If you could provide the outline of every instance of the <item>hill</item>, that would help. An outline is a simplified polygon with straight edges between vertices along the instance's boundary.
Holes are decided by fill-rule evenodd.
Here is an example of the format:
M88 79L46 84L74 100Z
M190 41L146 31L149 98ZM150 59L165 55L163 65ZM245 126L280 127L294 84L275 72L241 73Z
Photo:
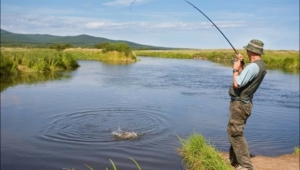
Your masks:
M74 46L75 47L82 47L91 48L96 44L103 42L120 43L126 43L132 47L130 48L137 49L143 49L160 50L173 49L175 48L162 47L152 46L140 44L128 41L120 40L113 40L100 37L96 37L84 34L76 36L59 36L44 34L24 34L14 33L1 29L1 46L4 47L47 47L52 44L70 44Z

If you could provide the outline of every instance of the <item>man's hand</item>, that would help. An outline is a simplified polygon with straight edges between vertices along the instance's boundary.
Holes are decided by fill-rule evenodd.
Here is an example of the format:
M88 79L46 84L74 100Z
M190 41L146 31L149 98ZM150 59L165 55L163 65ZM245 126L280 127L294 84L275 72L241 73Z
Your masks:
M240 54L236 54L236 59L239 61L243 61L244 59L244 57Z
M244 58L241 54L237 54L236 57L236 59L234 63L233 64L233 69L235 69L239 71L240 73L243 69L243 65L242 62Z
M236 78L240 73L241 72L242 72L244 64L243 61L243 56L241 54L237 54L236 57L236 59L234 63L233 64L233 69L234 69L238 70L238 73L236 72L233 73L233 87L237 89L238 87L239 89L239 85L237 83Z

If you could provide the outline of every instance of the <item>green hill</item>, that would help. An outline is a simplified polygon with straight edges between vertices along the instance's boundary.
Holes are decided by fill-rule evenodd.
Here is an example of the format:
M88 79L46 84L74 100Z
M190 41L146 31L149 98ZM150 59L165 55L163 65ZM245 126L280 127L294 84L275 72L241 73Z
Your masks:
M1 29L1 46L4 47L47 47L51 45L52 44L70 44L74 46L75 47L91 48L96 44L103 42L120 43L126 43L132 47L130 48L137 49L142 49L161 50L172 49L174 48L160 47L152 46L140 44L128 41L120 40L113 40L100 37L96 37L88 35L82 34L84 35L72 36L57 36L45 34L24 34L14 33Z

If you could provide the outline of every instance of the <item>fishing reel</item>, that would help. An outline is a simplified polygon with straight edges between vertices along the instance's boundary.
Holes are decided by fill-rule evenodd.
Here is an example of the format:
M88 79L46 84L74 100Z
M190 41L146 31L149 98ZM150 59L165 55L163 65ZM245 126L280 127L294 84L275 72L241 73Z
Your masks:
M234 65L235 59L232 58L231 61L232 65L233 63Z
M239 61L237 60L233 58L232 57L231 62L233 66L234 62ZM244 60L243 60L240 61L243 69L245 66Z

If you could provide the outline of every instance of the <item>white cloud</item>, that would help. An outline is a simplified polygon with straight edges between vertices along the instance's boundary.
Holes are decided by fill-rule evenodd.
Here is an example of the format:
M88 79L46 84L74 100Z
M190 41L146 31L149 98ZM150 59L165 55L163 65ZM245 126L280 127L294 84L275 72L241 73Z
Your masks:
M89 28L98 28L102 27L106 25L104 22L90 22L86 24L86 27Z

